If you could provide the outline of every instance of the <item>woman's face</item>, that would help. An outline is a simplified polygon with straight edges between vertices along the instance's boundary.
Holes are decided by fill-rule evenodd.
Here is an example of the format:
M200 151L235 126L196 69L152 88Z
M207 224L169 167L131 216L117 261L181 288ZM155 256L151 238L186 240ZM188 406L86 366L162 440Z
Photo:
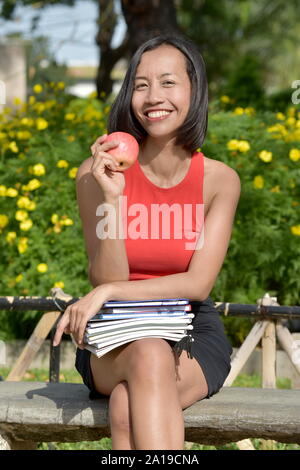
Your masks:
M146 131L148 135L154 138L172 138L176 136L176 131L184 121L188 113L190 105L191 89L191 84L187 73L185 56L175 47L168 45L163 45L153 50L143 53L139 66L137 67L132 98L132 109L135 116Z

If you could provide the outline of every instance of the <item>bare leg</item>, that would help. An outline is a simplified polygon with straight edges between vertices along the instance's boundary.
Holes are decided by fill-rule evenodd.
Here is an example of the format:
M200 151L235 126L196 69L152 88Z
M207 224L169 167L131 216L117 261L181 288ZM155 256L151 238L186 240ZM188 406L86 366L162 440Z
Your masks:
M184 424L183 415L176 383L175 364L173 352L167 342L163 340L148 340L142 340L135 344L135 353L130 356L131 365L128 369L128 382L130 402L132 413L133 432L136 449L184 449Z
M110 396L109 403L109 416L113 450L135 450L133 438L130 407L129 402L129 394L127 382L123 381L118 384L113 390Z
M91 367L96 388L100 393L111 394L110 403L110 422L114 449L184 449L184 425L182 409L207 396L207 384L201 368L195 359L189 359L184 351L176 365L172 349L165 340L150 338L136 341L116 349L99 359L91 355Z

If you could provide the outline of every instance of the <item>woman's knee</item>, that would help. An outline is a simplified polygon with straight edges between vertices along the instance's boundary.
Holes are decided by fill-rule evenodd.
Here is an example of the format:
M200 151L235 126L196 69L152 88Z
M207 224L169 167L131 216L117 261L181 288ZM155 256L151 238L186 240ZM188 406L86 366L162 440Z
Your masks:
M151 377L158 378L166 377L172 375L175 377L175 361L174 354L169 344L164 339L158 338L145 338L131 343L128 357L128 369L129 379L134 377L138 379L142 379L144 378L151 379Z
M128 386L127 381L123 381L116 385L110 394L109 403L109 415L110 425L113 431L129 433L131 429L130 408Z

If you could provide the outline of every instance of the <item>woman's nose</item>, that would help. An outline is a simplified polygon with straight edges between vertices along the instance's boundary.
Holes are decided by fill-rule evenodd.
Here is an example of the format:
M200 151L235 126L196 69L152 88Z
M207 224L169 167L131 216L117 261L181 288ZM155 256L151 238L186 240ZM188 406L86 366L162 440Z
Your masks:
M159 103L163 102L164 100L161 92L158 86L152 85L148 87L148 89L146 99L150 104Z

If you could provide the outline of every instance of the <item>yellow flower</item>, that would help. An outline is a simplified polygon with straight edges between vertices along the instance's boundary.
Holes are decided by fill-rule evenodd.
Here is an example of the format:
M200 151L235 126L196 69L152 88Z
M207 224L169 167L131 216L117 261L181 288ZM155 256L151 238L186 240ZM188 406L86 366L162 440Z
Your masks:
M33 90L36 94L38 94L42 92L43 91L43 87L39 84L35 84L37 85L34 85Z
M31 127L34 125L34 120L31 118L29 118L25 117L21 119L21 124L26 126ZM31 98L33 98L32 96Z
M18 97L14 97L13 100L13 104L16 106L18 106L22 104L22 102L20 98Z
M44 103L41 103L39 102L35 104L34 108L38 114L42 114L45 111L46 107Z
M74 224L72 223L74 223L72 219L67 217L67 218L61 220L60 222L62 225L69 226Z
M256 189L262 189L264 185L264 180L262 176L259 175L254 178L253 184Z
M8 234L6 236L6 241L10 244L12 244L16 238L16 232L8 232Z
M61 231L61 227L60 223L58 223L53 227L53 231L56 233L60 233Z
M278 185L274 186L276 187L271 188L271 190L269 191L274 192L278 192L276 193L280 192L280 186Z
M296 121L295 117L289 117L286 121L286 125L290 126L294 126L296 122Z
M35 96L29 96L29 100L28 101L31 107L36 101Z
M48 268L47 264L45 263L41 263L37 265L37 271L41 273L43 273L47 272Z
M294 148L290 150L289 154L289 158L293 161L298 161L300 158L300 150L299 150L295 148Z
M48 126L48 122L43 118L37 118L36 121L36 126L38 130L43 130L47 128Z
M4 214L0 214L0 229L4 228L8 223L9 222L9 218Z
M272 160L272 152L264 150L259 153L259 157L262 161L267 162L273 161Z
M45 166L41 163L37 163L39 164L35 164L32 169L33 174L37 176L41 176L45 174Z
M65 83L62 81L61 81L57 83L57 89L63 90L65 87Z
M28 131L18 131L17 134L17 138L20 140L27 140L31 138L32 136L32 134Z
M65 285L63 281L57 281L56 283L55 281L54 287L57 287L63 289Z
M71 135L67 137L67 140L70 142L74 142L75 140L75 136Z
M52 223L55 224L57 223L59 219L57 214L56 213L52 215L51 218Z
M73 168L69 170L68 174L70 178L76 178L77 171L78 169L77 167L73 167Z
M295 226L293 226L291 227L291 231L293 235L300 236L300 224L299 224Z
M240 140L242 141L239 141L238 146L238 150L241 152L247 152L250 148L250 146L248 142L244 140Z
M222 95L220 99L221 102L224 103L230 103L230 98L226 95Z
M76 116L74 113L67 113L65 116L65 120L74 120Z
M6 134L4 132L0 132L0 140L4 140L6 138Z
M40 187L41 185L40 181L38 179L34 178L35 179L30 180L27 185L26 187L28 191L32 191Z
M236 150L238 149L239 141L235 139L230 140L227 144L227 148L230 150Z
M23 278L23 276L24 275L20 274L15 278L16 283L21 282Z
M28 217L28 212L25 210L17 210L15 214L15 219L22 222L23 221L27 219Z
M16 197L18 195L18 191L14 188L7 188L6 195L7 196L12 197Z
M59 168L65 168L69 166L69 163L65 160L60 160L58 161L56 166Z
M18 250L20 254L22 254L26 251L28 247L27 244L28 238L26 237L22 237L19 239L18 246Z
M7 189L5 185L0 185L0 196L6 196L6 191Z
M244 114L244 109L241 107L237 107L235 108L233 113L236 115L239 115Z
M34 201L30 201L28 205L27 206L27 210L28 210L32 211L36 209L36 203Z
M20 225L20 229L24 231L30 230L33 224L32 220L28 218L27 219L21 222Z
M13 141L9 143L8 147L12 152L17 153L18 153L19 149L15 141Z
M17 206L21 209L27 209L30 202L30 199L29 198L25 196L21 196L18 200L17 202Z
M276 118L279 120L284 120L285 119L285 115L283 113L279 112L276 114Z

